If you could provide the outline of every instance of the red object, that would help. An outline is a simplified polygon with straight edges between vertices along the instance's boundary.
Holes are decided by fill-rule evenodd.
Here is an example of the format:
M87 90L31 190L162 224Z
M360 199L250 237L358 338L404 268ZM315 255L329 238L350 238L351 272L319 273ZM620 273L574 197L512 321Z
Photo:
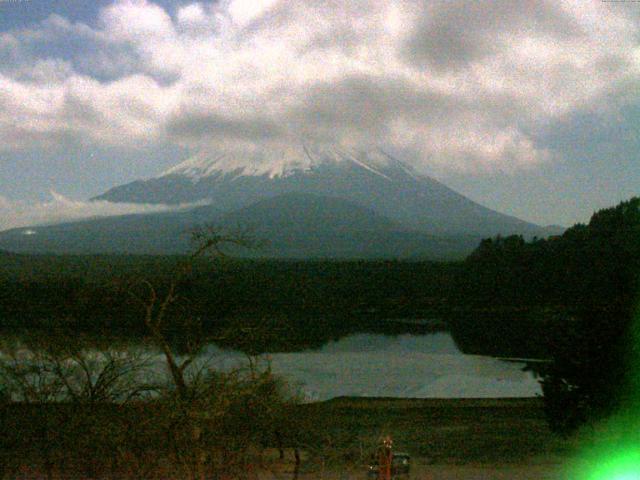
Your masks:
M392 448L393 442L389 436L383 439L383 444L379 450L379 480L391 480L392 462L393 455L392 452Z

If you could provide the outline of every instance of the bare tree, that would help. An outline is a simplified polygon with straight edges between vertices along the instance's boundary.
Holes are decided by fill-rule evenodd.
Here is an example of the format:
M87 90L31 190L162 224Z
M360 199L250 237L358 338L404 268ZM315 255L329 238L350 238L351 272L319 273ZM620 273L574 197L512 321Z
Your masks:
M39 345L4 348L0 357L0 412L3 431L16 445L8 445L8 455L0 455L0 474L4 466L1 459L9 458L41 470L46 478L54 478L57 473L74 471L84 478L95 478L111 471L113 478L178 478L203 479L214 473L226 474L233 478L246 478L253 465L257 466L264 446L292 442L287 415L297 399L287 393L287 386L273 374L268 363L262 364L253 356L248 356L248 365L222 371L197 355L203 345L198 319L192 318L184 288L200 258L210 255L219 261L225 257L222 248L226 245L249 247L257 244L246 235L219 235L212 229L201 229L194 233L195 248L192 254L182 259L164 286L143 278L130 291L142 306L144 326L154 344L160 350L169 375L164 385L148 385L151 359L130 352L104 351L78 346L50 335ZM171 327L181 327L187 339L186 354L178 353L168 333ZM3 406L13 403L26 416L4 415Z
M225 257L223 247L232 245L237 247L252 248L260 243L243 233L233 234L221 234L213 227L202 227L192 231L192 240L194 244L193 252L180 262L170 279L167 289L163 292L146 279L140 280L139 285L143 288L143 293L137 293L132 289L131 294L141 305L144 310L144 324L156 345L161 349L174 386L180 399L189 400L190 394L185 375L186 370L192 363L202 345L201 338L190 337L187 347L188 353L184 359L178 359L174 352L166 334L169 310L181 299L179 290L183 283L193 271L194 265L201 257L212 256L218 259ZM187 325L192 328L196 322L188 318ZM189 335L188 330L185 334Z
M195 265L202 257L210 256L218 260L225 258L224 248L230 246L254 249L260 243L245 233L235 234L223 234L211 226L192 231L194 246L193 252L179 263L164 290L144 278L132 294L142 307L144 314L144 324L154 343L162 351L174 392L166 397L172 405L169 433L176 460L184 467L189 478L194 479L204 478L206 466L211 466L213 460L206 445L212 443L211 433L213 425L219 425L227 415L236 398L241 398L247 385L240 381L237 372L220 373L208 368L196 369L196 374L189 376L188 368L193 366L202 345L202 337L190 331L198 326L198 320L191 318L188 312L182 314L187 318L181 318L182 333L187 336L187 354L180 356L176 355L167 335L167 329L172 324L171 309L183 298L179 290L192 273Z
M149 389L140 381L148 364L142 358L117 352L97 352L81 349L68 342L63 343L51 335L46 342L26 348L5 349L0 360L0 383L3 387L5 403L2 407L2 434L4 442L13 437L13 443L4 445L4 455L11 451L12 462L27 462L28 468L42 468L46 478L53 478L54 472L83 467L89 477L101 465L108 461L116 463L118 448L113 434L116 428L114 409L144 395ZM16 411L23 412L24 417L15 415ZM9 411L15 412L9 418Z

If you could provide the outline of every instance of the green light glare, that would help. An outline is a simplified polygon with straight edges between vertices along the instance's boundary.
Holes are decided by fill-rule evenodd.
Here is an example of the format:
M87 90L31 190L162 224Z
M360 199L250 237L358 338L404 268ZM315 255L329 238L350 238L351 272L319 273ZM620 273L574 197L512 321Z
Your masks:
M622 341L629 342L625 346L625 379L619 390L620 396L617 412L608 419L585 426L573 440L577 440L577 454L570 463L565 465L563 480L640 480L640 290L636 296L635 310ZM633 227L625 226L631 230L624 232L624 244L631 263L626 265L637 269L638 262L640 230L638 230L638 212L626 212L631 216ZM617 317L607 318L604 313L600 321L624 321L626 317ZM636 272L634 280L636 289L640 288L640 272ZM621 305L627 305L627 300L624 296L624 292L620 292L621 296L618 300L624 299ZM638 208L636 203L633 208Z
M565 468L563 479L572 480L640 480L640 308L637 308L630 333L633 342L627 360L628 375L626 389L626 399L617 414L606 420L596 425L591 429L587 428L578 435L580 439L577 457Z
M640 417L632 410L627 410L591 428L584 429L579 435L577 455L564 466L561 478L568 480L640 480Z
M609 459L600 459L601 461L587 477L586 480L640 480L640 451L636 450L619 454Z

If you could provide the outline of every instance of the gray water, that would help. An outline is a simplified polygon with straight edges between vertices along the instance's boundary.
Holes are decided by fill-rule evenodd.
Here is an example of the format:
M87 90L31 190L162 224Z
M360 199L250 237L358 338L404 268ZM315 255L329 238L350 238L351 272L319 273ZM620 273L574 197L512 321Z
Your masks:
M274 373L281 376L308 401L323 400L341 396L427 398L479 398L530 397L540 394L539 384L531 373L523 371L524 364L507 362L491 357L462 354L448 333L391 335L362 333L351 335L329 342L319 349L290 353L263 354L255 359L262 366L270 365ZM240 368L248 364L248 357L241 352L222 349L214 344L209 344L203 349L194 365L194 370L204 366L224 370ZM148 344L128 342L120 345L120 349L147 359L152 364L146 375L160 381L166 374L163 357L159 351ZM90 350L92 354L99 355L98 350Z
M322 400L341 396L432 398L466 398L531 397L540 393L540 387L533 375L522 370L524 365L481 356L466 355L460 352L449 334L439 333L428 335L407 335L393 336L366 334L353 335L328 344L319 351L270 355L273 370L301 386L306 396L311 399Z

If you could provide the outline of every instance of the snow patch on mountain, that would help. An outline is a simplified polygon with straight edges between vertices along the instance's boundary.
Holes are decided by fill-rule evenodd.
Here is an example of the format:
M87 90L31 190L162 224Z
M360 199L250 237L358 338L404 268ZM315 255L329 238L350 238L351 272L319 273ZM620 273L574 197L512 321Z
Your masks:
M346 200L388 219L410 231L446 236L485 237L499 235L521 234L528 236L546 236L545 231L538 226L484 207L456 192L434 179L422 174L380 149L356 150L342 146L329 148L325 146L299 144L261 150L242 147L223 147L216 155L203 151L154 178L133 182L113 188L95 199L114 202L178 204L210 199L220 213L229 213L286 193L303 193ZM303 212L313 217L314 210Z
M376 149L365 151L355 151L343 148L323 149L303 145L296 149L285 149L278 151L268 151L233 153L227 153L215 155L203 152L197 154L185 161L161 173L158 178L177 175L187 177L196 182L201 179L216 176L223 176L227 179L243 176L264 176L271 179L282 178L300 173L310 172L324 165L351 164L390 181L391 179L384 171L393 166L412 176L418 178L412 168L395 159L380 149Z

